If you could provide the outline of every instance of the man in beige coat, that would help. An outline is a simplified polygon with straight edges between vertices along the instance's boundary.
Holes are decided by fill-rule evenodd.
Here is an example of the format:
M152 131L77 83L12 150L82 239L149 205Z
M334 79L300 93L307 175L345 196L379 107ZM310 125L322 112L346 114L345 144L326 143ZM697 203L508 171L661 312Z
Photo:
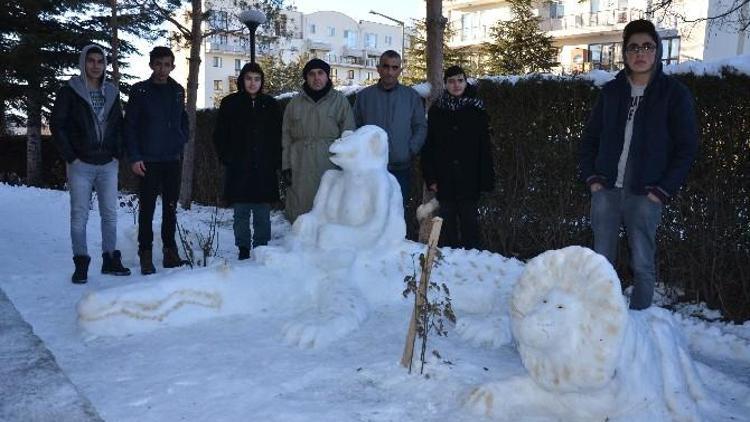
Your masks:
M335 168L329 158L329 148L333 141L341 136L343 131L356 129L350 104L344 95L333 89L330 79L330 66L324 61L316 58L309 61L303 69L304 82L302 91L290 101L285 110L282 131L282 177L287 188L286 193L285 216L292 224L299 215L310 211L324 171Z

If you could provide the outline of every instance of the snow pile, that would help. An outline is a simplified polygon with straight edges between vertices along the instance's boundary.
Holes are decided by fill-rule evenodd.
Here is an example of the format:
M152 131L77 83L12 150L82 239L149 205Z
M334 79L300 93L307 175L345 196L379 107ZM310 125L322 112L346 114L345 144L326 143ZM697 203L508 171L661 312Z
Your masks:
M688 61L680 63L668 65L664 67L664 72L668 74L693 74L697 76L721 76L724 69L726 69L731 73L750 75L750 54L744 55L719 60L706 62L700 61Z
M469 403L477 410L496 415L523 415L528 410L556 414L560 418L578 420L668 420L693 421L702 420L719 407L706 390L679 331L675 320L668 311L653 307L645 311L628 311L614 270L605 258L586 248L572 246L561 250L545 252L529 262L513 293L511 314L513 331L521 358L528 375L490 384L476 390L470 396Z

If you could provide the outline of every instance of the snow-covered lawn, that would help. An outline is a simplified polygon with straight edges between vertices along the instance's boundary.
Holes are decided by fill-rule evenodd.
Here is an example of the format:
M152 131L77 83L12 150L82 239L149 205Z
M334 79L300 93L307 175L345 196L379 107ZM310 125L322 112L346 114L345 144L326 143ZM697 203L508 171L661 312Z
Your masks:
M126 208L120 209L118 246L133 274L130 278L99 275L100 255L99 216L95 208L89 218L89 253L93 256L88 285L78 286L69 282L73 266L70 254L68 193L64 192L0 185L0 286L54 355L64 372L107 421L477 421L488 419L464 405L472 390L484 384L527 374L515 347L501 343L499 333L476 331L483 321L474 321L470 329L449 329L448 337L431 337L428 350L438 349L441 359L431 354L424 375L410 374L399 365L412 303L400 295L403 277L412 273L411 256L424 248L411 242L374 265L376 274L358 277L369 307L361 326L342 338L312 349L299 346L301 335L290 335L290 326L304 331L304 321L321 311L310 297L297 261L289 260L284 271L262 269L258 261L237 262L231 227L231 211L222 211L219 257L207 268L164 270L156 253L157 275L141 277L136 256L136 227ZM725 403L748 404L750 393L750 322L738 327L676 314L704 382ZM127 286L142 299L161 300L166 293L148 287L182 283L187 287L247 282L247 286L234 289L238 297L222 297L225 310L212 317L201 307L186 303L164 320L123 318L103 319L96 328L79 325L77 306L87 292L107 297L108 288ZM463 280L460 285L471 291L473 282L496 287L498 294L507 294L521 272L522 264L495 254L445 251L444 263L433 274L436 281ZM204 230L213 209L197 206L178 215L181 225L199 231ZM452 293L458 307L470 313L474 306L478 315L493 310L487 302L454 286ZM273 243L279 244L290 228L279 214L273 214ZM540 420L565 420L564 415L535 415ZM488 320L486 331L498 325ZM523 401L524 392L513 401ZM512 420L496 414L498 420Z

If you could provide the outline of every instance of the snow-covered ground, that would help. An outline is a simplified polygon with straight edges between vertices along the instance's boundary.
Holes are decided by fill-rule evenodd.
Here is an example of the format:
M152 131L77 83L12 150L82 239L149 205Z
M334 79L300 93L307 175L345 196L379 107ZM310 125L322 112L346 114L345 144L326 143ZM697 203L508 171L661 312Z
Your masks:
M378 261L358 264L353 274L364 300L361 324L351 331L309 334L310 321L326 312L321 306L344 307L347 296L328 295L324 302L310 292L309 284L320 283L302 260L282 251L281 245L290 228L279 214L273 214L273 245L255 261L237 262L231 227L231 211L220 211L219 256L207 268L163 270L156 254L157 274L146 278L139 274L136 253L136 227L126 207L120 209L118 245L134 275L125 278L99 275L99 214L94 208L89 219L89 252L93 256L88 285L78 286L69 282L73 266L70 254L68 192L0 185L0 286L52 353L65 373L106 421L400 421L489 420L466 404L480 386L528 374L516 349L499 330L508 325L502 318L504 301L523 270L523 263L494 254L445 250L442 264L433 273L433 280L449 282L459 321L457 328L449 327L448 337L430 337L425 375L409 374L399 365L413 300L402 298L403 277L412 273L412 254L422 252L423 246L409 242L380 256ZM750 322L740 326L695 319L696 308L685 306L674 317L687 340L701 378L712 394L745 410L750 394ZM79 305L84 297L111 299L108 309L141 309L134 314L103 315L82 312L98 323L78 322ZM195 232L205 231L213 209L198 206L179 214L180 223ZM187 295L176 301L169 295L179 290L205 292L214 286L221 304ZM533 390L518 390L512 398L514 402L539 402ZM533 415L536 420L577 420L541 410ZM315 339L332 338L313 347L303 340L306 332ZM496 420L518 420L518 416L495 414ZM336 331L340 326L320 324L316 328ZM722 420L718 413L706 415L708 420ZM149 301L157 307L137 307ZM429 352L439 350L440 359ZM136 302L123 303L128 296Z

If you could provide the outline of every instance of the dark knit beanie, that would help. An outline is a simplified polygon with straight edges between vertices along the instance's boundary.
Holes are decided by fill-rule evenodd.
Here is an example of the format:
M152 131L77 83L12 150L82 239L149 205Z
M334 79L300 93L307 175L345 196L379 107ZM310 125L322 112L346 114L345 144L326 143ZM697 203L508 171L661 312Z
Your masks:
M306 63L303 69L302 76L305 80L309 71L315 69L322 69L330 79L330 65L324 61L318 58L314 58Z
M468 76L464 70L459 66L455 65L453 65L446 69L444 73L444 83L447 82L447 79L454 76L459 75L464 75L464 78L468 78Z

